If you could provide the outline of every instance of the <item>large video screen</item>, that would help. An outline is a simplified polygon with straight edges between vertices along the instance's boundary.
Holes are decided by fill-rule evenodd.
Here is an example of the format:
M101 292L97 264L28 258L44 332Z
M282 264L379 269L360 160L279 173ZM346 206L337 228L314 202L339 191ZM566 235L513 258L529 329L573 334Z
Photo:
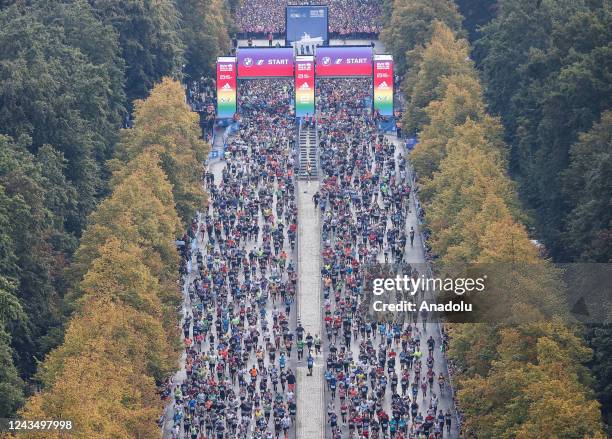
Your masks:
M316 51L316 76L372 76L372 46L339 46L337 47L319 47Z
M238 74L238 78L275 77L292 77L294 74L294 52L292 48L239 48L237 56Z
M308 46L328 45L328 6L324 5L307 5L305 6L287 6L286 11L286 43L287 45Z

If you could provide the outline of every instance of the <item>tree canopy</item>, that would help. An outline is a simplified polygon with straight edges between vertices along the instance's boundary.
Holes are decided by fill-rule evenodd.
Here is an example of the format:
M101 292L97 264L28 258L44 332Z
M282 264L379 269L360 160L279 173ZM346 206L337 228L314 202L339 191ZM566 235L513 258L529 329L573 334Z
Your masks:
M443 10L441 21L433 13L425 22L420 9L406 9L405 3L395 1L393 14L400 21L385 31L405 40L401 43L413 48L415 35L405 33L413 21L430 30L408 55L412 61L402 87L406 93L406 127L419 131L419 141L410 157L418 178L419 189L436 270L476 263L494 269L507 301L481 298L489 314L496 316L495 323L449 324L450 356L457 367L456 383L459 408L464 415L464 433L478 437L513 438L541 437L603 438L600 405L589 388L593 383L586 366L593 353L581 336L582 328L567 323L567 296L560 271L540 256L540 251L532 242L525 224L530 221L520 204L516 185L510 177L509 166L513 158L505 141L504 125L488 113L487 96L515 85L509 77L485 88L481 86L478 73L469 57L470 47L453 26L448 25L448 9ZM579 185L585 161L598 156L605 164L604 147L607 131L598 125L592 132L581 137L581 145L574 148L574 184ZM590 183L594 183L587 199L599 199L603 179L587 175ZM537 18L525 17L536 33ZM500 64L497 70L507 72L507 67ZM603 225L597 222L593 228L599 230ZM515 34L522 42L526 36ZM543 35L547 29L537 29ZM521 74L510 70L509 75Z
M156 423L159 407L156 387L174 370L179 347L176 319L176 309L180 297L178 289L178 255L174 242L182 229L170 179L163 168L176 157L184 159L196 155L189 147L195 145L205 149L188 111L181 85L169 79L165 79L153 89L149 98L136 105L136 124L133 137L126 134L123 153L125 163L115 158L112 164L114 171L110 181L111 193L90 216L70 271L70 277L75 287L66 304L74 310L66 330L63 343L47 355L36 375L44 389L28 400L20 413L27 418L52 418L73 419L77 427L75 437L89 438L119 437L123 438L152 437L159 433ZM174 173L172 180L177 186L184 187L193 183L191 173ZM191 193L203 199L203 188L197 181ZM161 131L148 137L143 134L154 130L148 123L157 125ZM160 102L167 98L171 111L165 111ZM157 118L151 114L156 107L160 112Z
M587 131L599 120L612 101L612 9L607 1L542 1L535 3L523 0L501 0L499 4L499 14L482 30L482 37L477 42L479 62L487 86L486 96L492 111L502 117L511 151L512 172L519 178L521 196L534 213L538 234L556 260L567 261L578 259L599 262L610 262L610 254L602 251L588 252L593 240L591 234L573 229L575 222L570 216L579 206L578 199L568 197L565 188L566 171L570 165L572 145L579 141L579 134ZM593 212L581 211L591 218L598 214L596 207ZM600 163L592 162L589 166L596 168Z
M184 222L203 203L203 195L198 192L203 160L208 147L201 141L197 115L191 114L184 102L184 91L177 81L160 100L170 99L171 104L156 103L158 109L180 120L174 136L154 146L141 139L140 146L116 168L116 144L129 136L120 133L120 127L130 125L129 114L134 107L133 99L142 99L164 77L182 78L184 63L190 77L198 78L211 73L216 56L228 50L227 26L232 24L223 1L197 1L197 14L183 11L171 0L48 0L0 1L0 225L0 274L3 296L17 298L21 317L0 322L0 384L8 395L0 416L11 417L23 398L24 382L30 385L38 363L62 341L66 319L78 306L75 300L84 294L80 284L109 235L124 233L140 247L148 238L154 244L143 247L151 271L164 275L158 281L167 295L161 299L165 307L172 303L177 262L172 240L181 226L173 211L177 199ZM133 219L123 215L124 224L107 222L123 202L138 205L150 195L154 201L149 205L140 205L147 213L160 216L160 223L136 215L149 226L147 233L127 224ZM86 234L74 264L70 266L84 229ZM135 131L152 133L151 125L137 124ZM117 190L94 215L99 202ZM147 197L137 198L137 190L147 192ZM187 144L173 145L184 135Z

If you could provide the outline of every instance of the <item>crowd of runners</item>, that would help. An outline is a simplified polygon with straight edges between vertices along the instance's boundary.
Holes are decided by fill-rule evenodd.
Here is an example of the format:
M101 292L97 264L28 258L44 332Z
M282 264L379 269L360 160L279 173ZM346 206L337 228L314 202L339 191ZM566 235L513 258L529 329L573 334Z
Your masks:
M326 365L327 436L334 439L349 438L440 438L451 430L453 421L449 406L440 404L440 396L445 391L446 379L440 365L447 341L429 325L431 333L427 335L426 314L414 319L397 319L384 320L372 313L363 294L367 289L367 271L383 264L392 272L419 276L418 270L404 262L405 247L414 245L415 230L406 230L406 216L410 207L410 187L408 183L406 160L391 142L377 132L375 121L364 104L365 98L372 92L370 79L317 80L320 116L320 157L323 179L320 191L313 195L313 206L321 213L322 265L322 283L324 303L324 332L322 342Z
M305 0L288 1L284 0L251 0L242 2L237 11L235 21L240 33L244 36L254 36L267 37L270 32L277 37L285 33L285 8L287 4L296 5L301 5L311 4L316 5L325 4L329 6L328 20L330 36L340 38L364 38L378 35L381 29L381 14L379 2L374 0L329 0L325 1Z
M240 130L230 138L223 160L210 165L203 179L210 194L210 205L194 219L189 233L184 236L182 275L185 283L185 305L183 325L184 377L167 391L171 429L173 439L294 438L297 409L296 368L305 366L312 372L315 362L324 362L326 425L325 437L336 439L440 439L454 428L446 375L442 367L447 340L436 324L426 324L427 316L415 314L415 319L382 318L370 312L367 289L368 270L375 269L418 276L418 267L405 262L406 250L415 245L415 229L405 227L412 202L406 159L394 143L378 132L375 116L370 111L371 79L318 79L317 97L321 184L312 197L312 207L321 215L321 276L323 299L321 334L306 332L296 317L295 303L297 276L295 253L297 229L295 120L292 106L293 80L241 81L239 94Z
M294 300L297 278L294 254L297 220L292 142L294 134L294 121L289 110L292 81L264 81L242 83L239 103L243 120L238 134L231 138L225 160L210 166L204 178L210 197L209 206L193 221L190 232L183 237L183 278L187 295L183 330L185 379L169 391L172 422L170 437L191 439L212 438L288 438L294 431L296 407L294 364L303 355L306 336L296 324Z

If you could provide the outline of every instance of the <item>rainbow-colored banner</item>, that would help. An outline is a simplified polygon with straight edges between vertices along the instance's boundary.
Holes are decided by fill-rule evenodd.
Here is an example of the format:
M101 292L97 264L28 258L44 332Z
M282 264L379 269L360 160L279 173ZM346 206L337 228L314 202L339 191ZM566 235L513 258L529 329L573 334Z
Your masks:
M217 62L217 118L223 119L226 118L232 118L236 112L237 85L236 70L236 57L218 57Z
M391 55L376 55L374 58L373 80L374 92L373 100L374 110L383 116L394 116L393 108L394 102L394 84L393 63L393 59Z
M295 117L302 117L307 115L314 116L315 108L315 91L314 68L314 56L296 56L295 63Z

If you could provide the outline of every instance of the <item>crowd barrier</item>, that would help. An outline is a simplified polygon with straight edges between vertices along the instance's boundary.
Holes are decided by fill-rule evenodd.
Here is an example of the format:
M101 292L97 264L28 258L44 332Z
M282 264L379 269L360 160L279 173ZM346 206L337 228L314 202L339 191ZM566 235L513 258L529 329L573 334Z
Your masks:
M228 142L229 137L237 132L239 128L239 122L228 121L228 124L224 128L223 132L219 134L217 130L213 130L213 135L211 140L211 144L212 148L208 158L209 162L214 160L218 160L222 158L227 148ZM221 120L220 123L224 123Z

